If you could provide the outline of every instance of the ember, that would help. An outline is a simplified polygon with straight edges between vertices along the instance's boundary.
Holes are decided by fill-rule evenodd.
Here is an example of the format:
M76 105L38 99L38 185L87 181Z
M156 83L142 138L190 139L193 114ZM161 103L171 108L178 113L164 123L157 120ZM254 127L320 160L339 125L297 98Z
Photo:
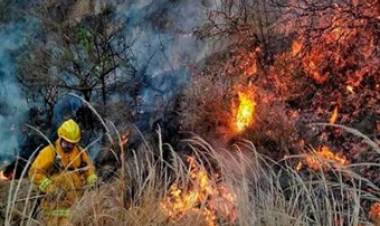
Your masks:
M217 216L234 223L236 219L236 209L235 204L236 196L224 185L220 183L215 183L206 171L199 166L192 157L188 157L188 161L190 166L190 182L187 189L181 188L177 182L170 187L168 197L161 204L161 206L167 216L172 220L178 220L190 213L198 213L202 215L209 226L217 225L216 221Z
M255 107L256 105L249 95L248 95L241 92L238 93L239 97L239 104L235 120L237 132L241 132L243 131L252 124L255 111Z

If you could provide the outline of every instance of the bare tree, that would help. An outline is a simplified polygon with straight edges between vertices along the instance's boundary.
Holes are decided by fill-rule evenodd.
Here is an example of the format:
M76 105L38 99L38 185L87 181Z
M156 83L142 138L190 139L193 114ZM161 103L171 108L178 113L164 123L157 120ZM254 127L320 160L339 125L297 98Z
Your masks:
M237 45L251 50L257 47L261 48L263 57L263 60L267 61L276 50L274 48L276 35L275 30L275 26L280 17L281 9L272 5L269 0L242 0L238 1L228 0L222 0L217 8L209 13L209 22L199 30L200 37L204 38L217 37L226 38L233 43L231 45ZM266 62L262 62L262 66L265 66Z
M66 5L44 5L38 10L37 15L41 23L41 30L42 34L33 38L30 44L30 50L21 58L18 77L21 84L33 91L34 90L43 94L45 90L57 90L60 92L80 92L87 101L91 101L95 94L100 94L105 113L107 102L107 87L116 81L117 73L122 73L124 69L132 66L128 52L128 47L124 32L124 22L116 19L114 15L114 11L112 7L107 6L97 13L89 12L74 20L70 17L71 8L76 4L69 5L66 1Z

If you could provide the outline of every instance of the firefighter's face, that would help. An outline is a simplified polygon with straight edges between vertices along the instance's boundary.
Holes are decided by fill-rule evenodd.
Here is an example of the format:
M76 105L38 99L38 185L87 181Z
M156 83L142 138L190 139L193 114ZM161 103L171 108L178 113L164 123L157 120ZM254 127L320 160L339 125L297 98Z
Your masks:
M75 145L75 143L71 143L63 139L61 139L60 144L62 148L62 150L66 153L70 152L74 149Z

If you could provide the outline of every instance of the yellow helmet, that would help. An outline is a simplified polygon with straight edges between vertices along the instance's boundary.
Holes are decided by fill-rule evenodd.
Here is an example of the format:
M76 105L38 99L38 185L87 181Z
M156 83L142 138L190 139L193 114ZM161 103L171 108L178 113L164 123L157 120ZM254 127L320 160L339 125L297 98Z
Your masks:
M69 142L73 143L77 143L80 141L81 137L81 131L79 125L72 119L70 119L66 121L59 127L58 132L58 136Z

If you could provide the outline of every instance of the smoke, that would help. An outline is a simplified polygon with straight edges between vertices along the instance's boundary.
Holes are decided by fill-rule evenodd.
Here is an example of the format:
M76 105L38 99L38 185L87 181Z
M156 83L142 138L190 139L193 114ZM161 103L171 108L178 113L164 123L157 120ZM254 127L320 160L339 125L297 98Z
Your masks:
M122 7L118 7L119 14L127 18L127 32L129 39L133 42L132 49L136 56L137 64L138 68L146 70L146 73L155 76L163 72L177 69L181 66L187 65L193 63L204 55L207 51L201 52L204 42L197 39L192 33L194 29L205 21L206 12L208 8L197 2L185 0L181 1L158 0L154 1L138 1L134 3L127 4Z
M141 101L135 110L137 114L135 123L143 130L149 129L152 121L157 121L165 117L165 112L173 110L176 97L188 80L192 72L193 68L200 67L200 62L206 57L214 53L216 49L221 50L220 46L214 47L212 41L200 40L193 34L194 29L202 25L207 19L207 12L215 7L211 1L204 0L200 1L182 0L136 0L124 1L114 0L106 2L115 6L117 16L125 19L127 23L125 33L128 38L134 58L134 65L143 84L138 92L139 97ZM32 32L30 22L30 14L24 22L17 22L13 19L5 25L0 26L0 126L0 142L1 146L0 153L0 160L12 158L18 147L17 137L18 129L28 109L28 105L22 95L19 85L15 79L16 58L23 50L23 46ZM71 112L80 107L78 103L70 101L61 101L54 109L53 125L57 125L64 116L64 112ZM97 8L101 7L105 2L93 0ZM19 4L16 9L23 8Z
M199 62L213 52L211 41L199 40L194 34L194 30L203 24L207 19L207 11L212 9L213 5L204 1L199 1L181 0L177 1L169 0L142 0L138 1L131 1L117 6L117 14L127 20L126 33L135 58L136 66L140 78L145 83L139 92L140 100L139 105L136 110L137 116L137 121L135 122L141 130L149 129L153 121L157 121L163 118L166 112L174 108L174 101L178 93L188 80L194 67L200 67Z
M28 24L22 22L18 23L11 23L4 25L0 25L0 166L6 162L3 161L11 160L18 151L18 135L20 131L20 124L28 109L28 105L25 98L21 94L20 88L16 80L16 66L15 64L17 55L22 50L21 48L26 41L27 36L26 34L29 28Z
M82 105L82 103L78 98L68 95L66 95L60 99L54 107L53 113L54 111L52 122L53 127L58 128L58 127L63 121L74 117L73 113L74 113L79 110Z

